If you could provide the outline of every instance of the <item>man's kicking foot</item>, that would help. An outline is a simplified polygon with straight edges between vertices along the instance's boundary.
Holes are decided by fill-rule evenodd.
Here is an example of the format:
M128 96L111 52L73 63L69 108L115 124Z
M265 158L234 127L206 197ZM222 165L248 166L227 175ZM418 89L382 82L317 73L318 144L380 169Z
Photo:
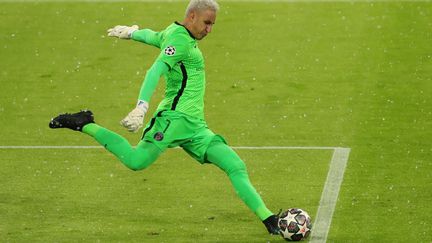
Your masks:
M267 229L270 234L276 235L280 235L281 230L280 229L278 223L279 218L278 215L271 215L263 221L263 222Z
M57 128L68 128L77 131L82 131L83 126L90 123L94 123L94 119L93 114L90 110L84 110L79 112L71 114L68 113L62 114L54 118L52 118L49 124L49 127L54 129Z

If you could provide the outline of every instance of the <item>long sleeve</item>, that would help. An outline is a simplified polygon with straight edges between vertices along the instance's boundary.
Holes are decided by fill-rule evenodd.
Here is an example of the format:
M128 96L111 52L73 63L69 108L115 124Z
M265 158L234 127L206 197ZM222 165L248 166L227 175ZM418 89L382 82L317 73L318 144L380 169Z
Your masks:
M157 86L159 80L162 75L166 74L169 70L169 66L165 63L161 61L156 61L147 72L144 80L141 87L138 100L142 100L145 101L149 103L152 96Z
M160 34L159 33L149 29L143 29L135 31L134 31L131 36L132 39L136 41L142 42L146 44L154 46L158 48L160 48L161 42Z

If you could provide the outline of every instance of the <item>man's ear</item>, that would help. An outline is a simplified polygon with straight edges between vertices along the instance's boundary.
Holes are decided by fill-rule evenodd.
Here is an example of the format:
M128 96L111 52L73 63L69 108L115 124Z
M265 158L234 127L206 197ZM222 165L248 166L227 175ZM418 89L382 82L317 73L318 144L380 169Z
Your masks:
M191 13L189 15L190 20L193 21L195 20L196 16L196 12L195 11L191 11Z

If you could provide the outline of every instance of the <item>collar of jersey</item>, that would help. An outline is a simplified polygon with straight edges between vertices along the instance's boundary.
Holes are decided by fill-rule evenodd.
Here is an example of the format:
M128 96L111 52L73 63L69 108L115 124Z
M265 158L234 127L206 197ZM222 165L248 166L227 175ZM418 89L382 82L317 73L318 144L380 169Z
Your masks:
M184 27L184 28L194 40L196 39L188 29L183 25L176 21L175 20L175 24L179 25L180 26Z

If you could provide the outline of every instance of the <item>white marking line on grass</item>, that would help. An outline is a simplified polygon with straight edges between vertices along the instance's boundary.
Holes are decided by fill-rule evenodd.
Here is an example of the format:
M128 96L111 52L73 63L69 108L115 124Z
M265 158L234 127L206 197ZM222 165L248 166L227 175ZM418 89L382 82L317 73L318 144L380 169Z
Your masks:
M84 2L93 3L147 3L158 3L183 2L187 3L189 0L0 0L0 3L39 3L37 2L44 3L54 3L58 2L75 3L86 3ZM387 3L396 2L432 2L432 0L224 0L220 3L227 2L254 3L254 2L258 3L262 2L267 3L300 3L304 2L309 3L332 3L345 2L349 3L360 2L372 3L377 2L389 2Z
M234 149L245 150L332 150L340 148L338 147L326 147L312 146L308 147L296 146L235 146L231 147ZM0 146L0 149L100 149L105 148L102 146Z
M332 219L335 208L338 198L338 196L343 179L344 174L348 160L350 151L350 148L335 148L331 161L330 166L327 177L321 197L318 210L313 227L311 238L310 242L317 243L326 242Z
M100 149L105 147L99 146L0 146L0 149Z
M233 146L232 148L240 150L333 150L333 153L324 187L322 192L316 217L314 223L310 242L317 243L326 243L327 238L338 197L350 151L350 148L334 147L324 147L312 146L308 147L294 146ZM0 146L0 149L100 149L105 147L99 146Z

